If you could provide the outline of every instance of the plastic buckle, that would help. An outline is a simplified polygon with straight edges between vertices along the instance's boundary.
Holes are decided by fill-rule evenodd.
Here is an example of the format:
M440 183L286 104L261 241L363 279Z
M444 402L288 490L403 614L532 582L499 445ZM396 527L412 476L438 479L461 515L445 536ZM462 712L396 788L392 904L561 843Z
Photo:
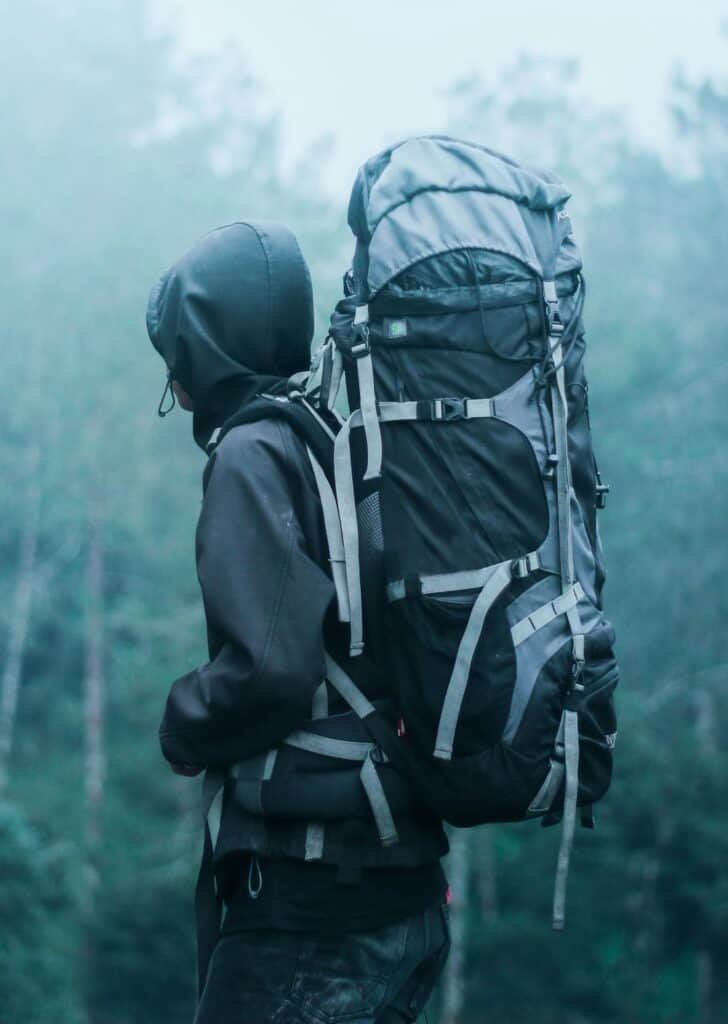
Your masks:
M558 302L546 302L546 316L549 336L561 336L564 332L565 326L559 315L558 306Z
M405 597L420 597L422 594L422 581L420 576L412 574L404 577L404 585Z
M602 482L600 477L596 487L596 495L595 506L598 510L602 510L606 508L606 502L607 496L610 492L610 485Z
M371 350L369 340L369 329L368 324L364 323L356 326L354 329L359 338L351 346L348 353L355 359L363 358L369 355Z
M525 579L529 574L527 559L525 557L516 559L511 563L511 574L513 579Z
M542 475L546 479L551 479L554 475L556 467L559 462L559 457L554 453L550 453L547 457L546 463Z
M571 692L583 692L584 686L580 681L585 664L585 643L583 634L575 634L573 637L573 655Z
M524 579L541 568L541 563L538 554L533 552L525 556L513 560L511 564L511 576L515 579Z
M467 415L466 403L467 399L449 398L444 398L433 402L433 418L446 422L452 422L465 419Z

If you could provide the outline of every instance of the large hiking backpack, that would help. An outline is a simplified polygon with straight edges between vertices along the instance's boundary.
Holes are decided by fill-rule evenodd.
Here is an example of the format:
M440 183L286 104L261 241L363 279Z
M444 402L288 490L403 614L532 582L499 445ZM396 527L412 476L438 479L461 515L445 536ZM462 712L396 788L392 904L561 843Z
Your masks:
M350 655L370 646L374 657L389 668L404 735L394 736L346 681L328 680L352 706L388 757L406 773L424 801L443 819L458 826L541 817L546 824L564 819L554 902L554 927L563 926L565 882L578 805L583 825L592 823L591 806L609 787L616 726L611 696L618 680L613 631L602 612L603 562L596 517L608 489L601 481L592 449L584 355L582 263L565 207L570 194L561 182L478 145L442 137L423 137L388 149L362 166L351 196L348 221L357 239L353 266L319 358L307 399L321 410L333 410L343 377L350 411L335 439L334 461L335 504L324 479L322 496L341 617L350 622Z

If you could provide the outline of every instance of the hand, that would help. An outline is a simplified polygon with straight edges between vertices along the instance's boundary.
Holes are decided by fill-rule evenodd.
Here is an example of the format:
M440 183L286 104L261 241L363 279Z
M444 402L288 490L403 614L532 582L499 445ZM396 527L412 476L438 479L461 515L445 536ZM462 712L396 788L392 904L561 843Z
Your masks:
M186 764L170 763L171 770L176 774L187 777L194 777L201 773L204 769L200 766Z

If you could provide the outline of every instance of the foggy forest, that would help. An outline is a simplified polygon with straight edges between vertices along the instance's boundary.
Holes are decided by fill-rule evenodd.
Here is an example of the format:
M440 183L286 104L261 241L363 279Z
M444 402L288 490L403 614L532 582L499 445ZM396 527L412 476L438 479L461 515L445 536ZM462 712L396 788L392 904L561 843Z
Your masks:
M149 33L142 5L80 2L71 8L29 0L5 17L1 99L2 347L0 689L0 1023L5 1024L176 1024L191 1017L195 995L192 893L202 839L198 783L171 774L158 751L157 728L169 683L207 657L192 545L204 462L182 412L159 421L156 411L165 376L143 328L147 292L163 268L209 228L248 216L284 221L296 232L313 274L320 343L352 253L343 194L335 200L319 186L319 164L329 156L325 140L294 168L282 171L279 121L258 106L256 82L243 59L174 61L172 41ZM451 832L447 869L454 889L452 954L428 1013L438 1024L715 1024L728 1019L728 820L725 813L728 718L726 495L728 491L725 250L728 219L728 83L676 72L663 99L671 118L673 160L627 130L618 112L578 100L578 62L541 56L533 45L504 69L497 88L477 74L451 83L444 130L538 162L562 175L574 195L569 208L584 253L591 420L600 466L612 489L600 525L609 570L604 603L617 632L621 674L616 774L593 831L578 830L573 856L567 929L554 935L548 918L559 831L530 823Z

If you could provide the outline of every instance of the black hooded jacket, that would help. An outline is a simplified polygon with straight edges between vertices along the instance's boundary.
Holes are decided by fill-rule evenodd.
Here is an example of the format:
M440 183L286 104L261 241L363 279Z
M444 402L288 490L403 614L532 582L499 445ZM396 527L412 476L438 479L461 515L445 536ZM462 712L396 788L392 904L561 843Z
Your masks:
M271 224L234 224L209 233L164 275L150 297L147 320L150 337L171 373L195 401L193 436L204 450L218 426L224 435L210 456L203 478L204 497L196 535L197 564L208 629L209 661L172 684L160 730L162 750L169 762L197 766L226 766L270 750L310 717L314 693L324 676L325 648L344 660L348 637L336 617L335 591L328 568L325 532L316 483L301 439L288 422L276 416L229 427L261 392L282 392L288 375L308 369L313 323L311 287L307 268L294 237L282 226ZM383 850L372 821L331 821L320 860L339 865L355 845L360 866L399 869L435 864L447 846L439 823L420 813L400 823L401 843ZM216 851L217 863L243 850L268 857L307 858L307 823L263 820L244 811L233 798L226 800ZM371 700L386 695L386 683L362 657L345 666ZM423 889L428 897L442 878L431 874Z

